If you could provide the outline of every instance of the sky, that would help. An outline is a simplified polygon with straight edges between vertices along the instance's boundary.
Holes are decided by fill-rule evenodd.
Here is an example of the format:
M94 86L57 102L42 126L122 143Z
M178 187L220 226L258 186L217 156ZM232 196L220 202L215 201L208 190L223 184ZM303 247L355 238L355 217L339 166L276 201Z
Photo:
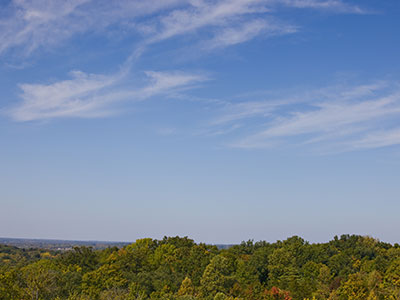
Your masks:
M311 242L325 242L340 234L368 235L390 243L400 242L400 63L400 2L396 0L174 0L132 1L82 0L0 0L0 237L130 241L145 237L188 236L198 242L217 243L237 243L248 239L274 241L297 235Z

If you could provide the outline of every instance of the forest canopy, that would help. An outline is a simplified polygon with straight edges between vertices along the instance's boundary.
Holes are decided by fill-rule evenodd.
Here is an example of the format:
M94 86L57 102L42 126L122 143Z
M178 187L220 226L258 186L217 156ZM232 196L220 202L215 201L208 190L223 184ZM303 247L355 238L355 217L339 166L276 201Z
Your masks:
M382 242L370 237L353 235L343 235L325 243L310 243L297 236L273 243L263 241L255 242L251 240L225 249L220 249L213 245L197 243L186 237L165 237L161 240L142 239L123 247L112 247L101 250L96 250L90 247L77 247L68 251L51 251L43 249L24 249L0 244L0 299L5 300L65 300L98 300L109 299L124 300L147 299L196 300L259 299L268 300L272 299L293 300L313 299L350 300L356 299L371 300L400 300L400 246Z

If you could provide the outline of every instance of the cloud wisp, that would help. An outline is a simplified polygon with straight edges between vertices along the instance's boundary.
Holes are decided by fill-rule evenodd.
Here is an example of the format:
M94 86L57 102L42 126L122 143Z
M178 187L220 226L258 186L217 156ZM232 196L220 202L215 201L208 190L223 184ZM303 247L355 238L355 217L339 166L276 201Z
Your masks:
M149 42L151 43L163 40L177 36L194 32L207 27L216 28L227 28L231 26L234 21L239 21L246 16L267 11L264 1L248 0L232 0L228 1L224 0L222 1L190 1L191 7L182 9L175 10L160 18L156 23L157 29L157 34L150 38Z
M127 101L141 101L157 95L167 95L183 88L187 88L196 83L206 80L206 77L202 75L190 74L179 72L145 72L147 80L142 86L133 87L129 84L125 84L126 77L123 72L108 76L92 74L87 74L79 71L75 71L70 74L72 78L48 84L24 84L20 85L22 102L6 112L16 121L24 121L45 120L63 117L71 117L90 118L107 116L115 112L114 106Z
M357 6L346 4L339 0L280 0L276 1L266 0L230 0L210 1L195 0L186 2L190 5L183 8L175 9L160 18L156 20L150 20L148 25L143 27L145 32L151 34L146 41L147 44L158 42L178 36L206 30L213 38L203 40L202 48L206 50L230 46L245 42L259 36L267 37L290 34L297 31L297 26L285 23L274 18L274 13L279 6L301 9L305 8L335 12L360 14L366 12Z
M4 8L4 17L0 19L0 55L5 53L11 49L18 50L26 56L38 49L52 47L58 45L63 41L76 35L91 32L106 31L109 26L115 24L124 25L131 28L134 23L136 18L153 14L164 9L168 9L177 5L183 1L177 0L167 0L150 2L136 1L120 1L116 2L112 1L74 0L67 1L59 0L35 0L31 1L25 0L13 0L8 6Z
M231 128L233 124L246 125L246 133L230 145L234 147L252 149L282 146L313 147L323 151L330 151L337 152L371 148L400 144L399 134L400 130L400 124L398 120L400 116L400 84L393 82L379 82L371 84L349 87L337 86L316 90L300 95L293 95L280 100L255 101L229 104L224 107L220 116L209 124L219 133L224 127Z
M107 32L111 26L120 26L124 28L128 35L142 35L145 44L150 44L182 35L189 34L205 29L209 31L213 37L209 43L208 48L233 45L253 38L259 35L266 36L287 34L295 31L295 26L269 20L278 7L289 7L299 9L312 9L344 13L364 13L362 9L339 0L219 0L215 1L199 0L111 1L77 0L64 1L60 0L14 0L4 7L0 22L0 55L13 51L27 56L38 49L45 49L58 45L62 42L76 35L97 32Z
M251 40L260 35L265 36L284 35L294 33L297 31L297 27L289 25L276 24L270 21L259 19L254 20L243 23L239 26L228 28L223 29L215 34L215 36L210 40L205 42L204 49L209 50L231 46L245 42Z
M136 47L125 61L123 70L108 76L75 71L70 72L71 78L51 83L19 83L21 102L7 111L15 121L26 121L64 117L99 117L114 113L113 105L127 99L145 99L172 89L191 86L192 83L204 80L203 76L189 74L193 72L146 72L150 83L146 86L132 88L125 83L138 75L131 72L133 61L138 60L151 45L185 35L196 35L196 48L206 53L210 51L243 43L258 37L268 38L272 36L292 34L298 30L295 25L287 24L273 16L279 7L289 7L297 9L309 8L313 9L357 13L361 12L355 7L345 4L339 0L214 0L163 0L149 2L137 0L130 1L80 0L63 1L31 0L13 0L6 6L0 18L0 55L23 52L26 57L40 49L50 48L75 35L93 33L107 33L111 26L124 27L128 35L136 35ZM264 104L249 103L247 115L253 110L253 114L267 109ZM243 117L243 112L235 118Z
M325 1L311 0L276 0L275 3L290 7L297 8L304 8L317 9L336 12L341 13L350 13L363 14L368 13L368 11L356 5L352 5L339 0L329 0Z

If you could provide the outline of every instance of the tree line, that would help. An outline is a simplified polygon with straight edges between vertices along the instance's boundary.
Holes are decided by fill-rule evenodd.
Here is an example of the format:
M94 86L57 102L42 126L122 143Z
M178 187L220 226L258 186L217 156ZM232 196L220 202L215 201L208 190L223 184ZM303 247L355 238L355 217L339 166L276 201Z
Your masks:
M352 235L343 235L325 243L309 243L297 236L273 243L248 241L225 249L219 249L215 246L196 242L186 237L166 237L161 240L141 239L134 243L121 248L113 247L102 250L95 250L89 247L76 247L72 250L64 252L39 249L24 249L0 245L0 300L120 300L159 299L182 300L302 300L306 299L311 300L400 300L400 245L381 242L371 237Z

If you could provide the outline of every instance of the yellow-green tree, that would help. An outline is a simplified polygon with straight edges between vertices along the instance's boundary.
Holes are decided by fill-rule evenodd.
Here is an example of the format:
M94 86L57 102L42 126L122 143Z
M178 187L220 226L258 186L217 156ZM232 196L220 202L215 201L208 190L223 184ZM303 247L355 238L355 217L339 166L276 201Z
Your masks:
M355 273L350 275L348 280L342 284L340 288L338 289L338 293L339 299L344 300L363 300L367 299L368 293L369 295L367 286L362 277L362 274L358 273Z
M61 274L56 265L54 261L52 261L45 259L30 264L26 266L21 269L22 279L22 290L23 298L28 300L51 300L56 298L59 292L61 287L59 283Z
M233 284L233 279L231 275L231 268L228 259L220 255L216 255L216 256L212 258L209 265L205 268L203 275L201 279L201 296L212 299L218 292L227 293Z
M194 296L195 292L195 288L194 290L193 284L190 278L186 277L185 278L182 282L180 287L177 293L178 296L183 296L187 295Z

